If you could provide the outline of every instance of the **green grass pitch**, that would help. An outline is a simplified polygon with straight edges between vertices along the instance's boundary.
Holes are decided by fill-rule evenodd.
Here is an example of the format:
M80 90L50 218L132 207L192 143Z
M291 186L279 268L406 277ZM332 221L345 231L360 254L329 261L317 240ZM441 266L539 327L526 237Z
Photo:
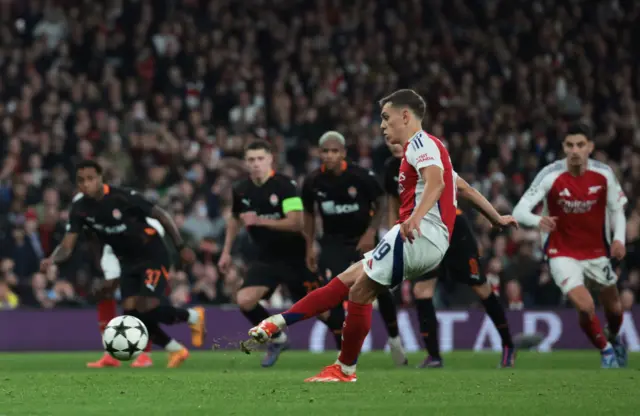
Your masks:
M147 369L131 369L127 367L103 370L84 369L85 362L97 357L97 353L71 353L33 354L5 353L0 355L0 416L75 415L146 415L150 416L213 415L367 415L492 415L545 415L579 416L612 414L631 415L640 413L640 354L630 355L630 368L619 370L599 370L599 355L594 351L568 351L545 354L521 352L515 369L497 370L498 354L458 352L445 355L446 369L418 370L414 368L423 356L411 355L409 368L394 368L388 355L379 352L364 354L360 359L357 384L311 384L301 382L335 359L335 353L314 354L305 352L286 352L274 368L264 369L259 366L260 354L245 355L239 352L194 352L182 368L167 370L165 353L154 352L155 367Z

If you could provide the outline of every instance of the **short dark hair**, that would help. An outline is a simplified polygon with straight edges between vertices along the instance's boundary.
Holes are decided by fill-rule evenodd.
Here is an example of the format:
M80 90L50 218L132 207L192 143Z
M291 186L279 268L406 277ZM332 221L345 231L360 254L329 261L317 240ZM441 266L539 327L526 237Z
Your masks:
M578 122L570 124L566 133L565 137L571 135L584 135L588 140L592 140L593 135L593 131L590 125L584 122Z
M78 162L75 167L75 171L77 173L81 169L92 168L96 171L98 175L102 175L103 174L103 170L101 166L94 160L85 160Z
M245 147L245 154L247 151L254 150L264 150L268 153L273 153L272 145L267 141L265 140L260 139L252 141Z
M411 89L400 89L381 99L379 102L381 108L389 102L393 107L408 107L418 118L423 119L426 112L426 101L417 93Z

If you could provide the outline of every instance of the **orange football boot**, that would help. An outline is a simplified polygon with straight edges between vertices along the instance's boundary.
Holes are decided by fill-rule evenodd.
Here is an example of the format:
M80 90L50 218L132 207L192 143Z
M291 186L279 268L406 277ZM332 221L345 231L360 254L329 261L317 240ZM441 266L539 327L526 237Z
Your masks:
M116 367L120 367L121 363L120 361L114 358L107 353L105 353L98 361L86 363L88 368L95 368Z
M201 347L203 345L206 332L205 315L205 311L203 307L194 307L193 309L198 313L199 317L197 324L191 324L190 326L192 337L192 345L197 348Z
M340 364L333 364L324 368L318 375L308 378L303 381L308 382L356 382L357 378L355 372L350 375L344 373Z
M143 368L150 367L154 364L149 354L143 352L143 353L138 356L131 364L130 366L133 368Z
M176 352L170 352L169 354L169 358L167 367L170 368L176 368L180 366L189 356L189 352L185 347L181 350Z

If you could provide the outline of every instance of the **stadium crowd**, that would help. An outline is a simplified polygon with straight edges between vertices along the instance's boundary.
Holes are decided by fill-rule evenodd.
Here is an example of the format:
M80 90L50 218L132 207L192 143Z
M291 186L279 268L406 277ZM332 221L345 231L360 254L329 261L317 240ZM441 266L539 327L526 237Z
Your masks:
M169 210L199 258L190 269L171 271L172 301L177 305L231 303L245 271L243 259L251 258L252 246L246 235L237 242L234 266L223 276L216 267L230 210L230 185L245 173L242 158L243 146L256 137L269 139L277 150L277 169L297 179L320 164L316 141L327 130L339 130L348 139L350 160L381 173L389 153L380 133L378 99L397 88L412 87L429 102L425 128L448 144L455 169L504 213L509 213L540 167L562 156L561 139L569 121L581 118L594 125L596 149L593 157L609 164L617 174L628 197L627 259L617 266L625 307L629 308L640 294L640 68L632 42L640 37L640 3L631 1L415 0L199 0L146 0L70 1L0 1L0 308L82 306L92 302L92 287L100 277L99 254L83 243L70 262L46 275L39 273L39 260L51 252L64 234L67 208L74 193L73 166L79 160L94 158L105 168L107 182L139 189L149 198ZM558 306L564 303L544 264L537 230L494 231L485 219L468 210L483 249L484 270L511 309ZM437 299L440 307L465 305L475 299L467 288L440 282ZM412 303L407 281L397 295L400 303ZM276 307L287 303L287 293L277 292L270 302Z

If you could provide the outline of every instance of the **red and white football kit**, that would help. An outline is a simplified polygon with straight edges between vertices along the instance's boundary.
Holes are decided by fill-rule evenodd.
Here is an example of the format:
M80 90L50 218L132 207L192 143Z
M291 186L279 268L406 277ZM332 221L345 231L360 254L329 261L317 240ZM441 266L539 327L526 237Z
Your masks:
M550 164L541 170L514 209L513 215L520 224L527 226L538 226L541 216L531 213L538 202L543 201L543 216L557 217L556 229L549 233L542 233L543 245L553 279L564 293L584 284L585 277L601 285L608 286L615 284L618 279L611 267L609 259L609 248L613 226L614 240L625 242L626 222L623 209L627 199L610 167L601 162L589 159L586 171L582 175L574 176L568 171L566 158Z
M448 248L456 216L456 201L454 175L448 151L440 140L423 131L419 131L405 145L404 154L399 171L398 182L400 201L399 222L387 232L375 249L365 254L363 261L366 274L373 280L385 286L394 287L401 283L404 278L410 279L419 277L436 268L441 261ZM400 224L409 218L422 199L425 184L420 174L420 169L431 166L436 166L443 170L444 182L445 186L439 199L433 207L423 218L420 225L421 234L411 243L403 241L400 232Z

